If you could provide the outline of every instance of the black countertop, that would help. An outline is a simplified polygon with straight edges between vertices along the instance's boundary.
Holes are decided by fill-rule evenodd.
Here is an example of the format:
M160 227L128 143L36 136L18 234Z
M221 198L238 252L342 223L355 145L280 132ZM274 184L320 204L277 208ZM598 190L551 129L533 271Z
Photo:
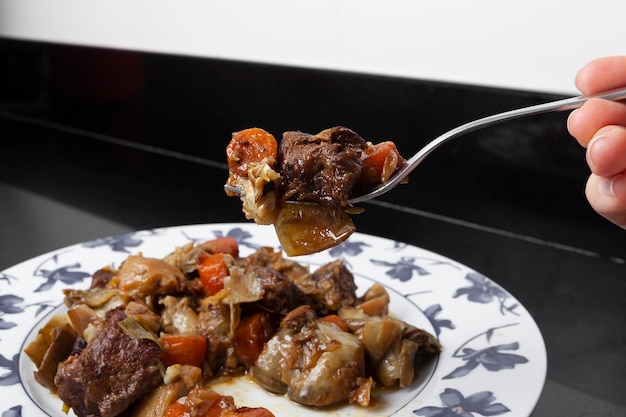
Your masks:
M313 133L334 125L346 125L373 142L394 139L403 155L409 155L435 136L476 117L557 98L540 92L521 92L433 82L329 72L184 57L102 50L1 40L0 53L0 270L41 254L71 244L142 229L188 224L244 221L239 201L225 196L222 187L227 175L224 151L231 132L256 125L277 134L296 129ZM548 374L543 394L532 416L621 416L626 414L626 315L623 308L626 297L624 232L600 218L588 206L583 193L587 172L583 152L565 130L565 114L551 114L474 132L439 149L411 175L410 183L364 206L366 212L353 218L360 232L392 238L442 254L486 275L512 293L531 312L545 339L548 357Z

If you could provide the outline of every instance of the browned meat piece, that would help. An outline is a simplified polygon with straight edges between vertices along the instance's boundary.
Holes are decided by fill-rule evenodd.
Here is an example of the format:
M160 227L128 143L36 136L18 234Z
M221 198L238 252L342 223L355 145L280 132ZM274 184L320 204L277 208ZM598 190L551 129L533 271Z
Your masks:
M224 282L224 287L230 293L224 298L224 302L231 304L246 303L255 303L266 310L283 316L295 308L302 305L310 305L314 303L313 299L305 294L301 289L282 273L270 267L250 264L244 268L231 268L229 277Z
M276 251L270 247L263 247L245 258L242 258L237 262L244 267L249 265L253 265L266 267L270 267L280 272L293 281L296 281L300 276L310 274L308 267L300 264L292 260L284 258L281 251Z
M320 312L324 314L335 312L344 307L351 307L357 299L356 292L356 287L352 273L347 268L343 260L337 260L324 265L319 268L312 274L296 277L294 281L298 287L302 289L305 293L316 301L316 304L323 306Z
M331 262L319 268L313 273L306 267L283 257L281 252L275 252L270 248L262 248L246 258L240 260L240 264L248 271L255 271L254 274L259 275L258 268L264 268L268 270L260 274L262 285L257 288L269 287L268 297L272 297L270 303L278 301L284 305L288 300L275 300L274 293L283 298L290 297L290 293L295 291L296 301L286 306L290 310L300 305L307 304L311 305L317 313L323 315L337 311L341 308L354 305L356 298L356 287L353 276L342 260ZM286 278L298 287L296 289L282 278ZM276 312L276 308L265 306ZM298 293L304 292L304 296ZM252 285L247 285L248 289Z
M92 280L90 288L91 289L97 288L102 289L106 288L108 284L115 274L110 268L103 268L93 273Z
M419 348L416 355L416 361L419 366L424 362L429 360L434 356L440 353L442 349L442 347L438 340L430 333L411 325L407 324L403 337L418 344Z
M121 308L108 311L103 328L93 340L77 355L71 356L67 361L60 365L55 378L55 384L58 388L58 396L80 417L91 415L106 417L117 416L136 400L143 397L162 383L162 365L160 360L161 352L159 346L153 341L135 338L124 332L118 324L126 316Z
M269 391L286 394L291 400L303 404L322 407L350 400L355 393L359 391L362 384L372 385L364 376L364 353L363 348L357 337L342 330L334 324L316 319L315 313L309 306L302 306L289 313L282 322L278 333L266 344L253 369L253 376L258 383ZM365 404L369 402L369 397L359 401Z
M289 279L280 272L269 267L263 267L251 265L245 269L245 274L254 277L262 291L262 298L258 300L258 304L269 311L283 316L295 308L302 305L315 305L314 301L309 297Z
M346 205L352 189L359 179L362 167L361 152L368 147L364 139L350 129L343 127L334 127L313 135L297 131L285 132L279 145L280 171L282 178L281 187L283 191L283 199L315 202L327 206L337 207Z
M196 331L207 337L207 362L212 372L217 373L223 370L222 366L233 367L237 365L237 361L233 349L233 341L231 329L230 310L229 305L222 305L207 303L201 307L196 324Z
M283 316L293 309L301 305L316 305L315 300L304 293L293 281L280 271L266 265L280 263L281 255L274 256L270 249L262 249L256 254L241 262L239 266L230 268L230 275L224 280L224 287L229 293L223 301L230 304L239 303L255 303L267 311ZM297 268L298 273L308 273L306 268Z

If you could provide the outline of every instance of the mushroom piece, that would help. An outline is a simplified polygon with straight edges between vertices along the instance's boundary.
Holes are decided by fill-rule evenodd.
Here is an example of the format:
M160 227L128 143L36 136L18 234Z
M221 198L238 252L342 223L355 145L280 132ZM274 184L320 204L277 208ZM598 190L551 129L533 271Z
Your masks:
M318 320L314 311L308 306L302 306L290 312L283 320L279 331L266 345L253 368L252 375L259 384L270 391L278 393L286 393L291 400L302 404L323 407L350 400L355 391L359 391L360 384L371 383L365 378L364 353L363 347L356 336L342 330L333 323ZM370 400L361 398L360 403L366 404Z
M378 316L370 317L359 308L342 309L339 315L346 323L351 332L355 334L364 347L367 368L377 383L385 387L403 387L409 385L415 377L415 371L418 367L441 351L441 346L434 336L423 330L390 316Z

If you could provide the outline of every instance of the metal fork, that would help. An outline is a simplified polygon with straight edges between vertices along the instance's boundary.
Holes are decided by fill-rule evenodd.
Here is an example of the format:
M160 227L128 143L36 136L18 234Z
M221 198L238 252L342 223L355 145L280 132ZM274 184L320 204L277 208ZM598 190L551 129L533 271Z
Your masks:
M470 132L483 128L508 121L528 116L537 115L545 113L572 110L580 107L591 98L599 98L613 101L626 100L626 88L621 88L590 95L583 95L512 110L481 118L461 125L441 135L427 144L401 166L399 170L394 173L391 178L365 194L350 198L347 203L352 204L363 202L378 197L392 189L404 179L434 150L453 139Z

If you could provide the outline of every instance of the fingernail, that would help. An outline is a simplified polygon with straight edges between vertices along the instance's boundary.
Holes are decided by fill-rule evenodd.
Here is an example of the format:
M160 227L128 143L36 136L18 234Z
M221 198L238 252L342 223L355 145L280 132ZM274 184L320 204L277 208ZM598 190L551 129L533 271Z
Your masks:
M600 192L607 196L611 197L615 197L619 194L622 194L626 188L626 176L623 174L619 174L611 177L602 178L599 185Z
M594 162L594 155L598 146L601 146L600 142L609 137L605 134L599 134L601 135L594 136L590 141L588 144L587 149L587 157L590 163L593 164Z

